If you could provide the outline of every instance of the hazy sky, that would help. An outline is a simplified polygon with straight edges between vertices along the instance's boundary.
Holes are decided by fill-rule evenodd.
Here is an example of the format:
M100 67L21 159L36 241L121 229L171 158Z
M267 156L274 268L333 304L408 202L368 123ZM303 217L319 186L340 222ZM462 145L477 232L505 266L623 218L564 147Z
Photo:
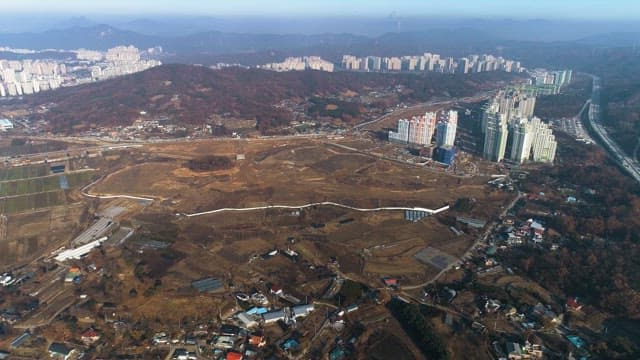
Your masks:
M640 19L640 0L1 0L3 12L58 13L92 15L127 14L131 15L160 14L204 15L222 16L227 15L244 15L287 16L298 15L319 16L334 15L387 16L394 12L397 16L421 16L436 15L459 16L565 19L619 19L636 20Z

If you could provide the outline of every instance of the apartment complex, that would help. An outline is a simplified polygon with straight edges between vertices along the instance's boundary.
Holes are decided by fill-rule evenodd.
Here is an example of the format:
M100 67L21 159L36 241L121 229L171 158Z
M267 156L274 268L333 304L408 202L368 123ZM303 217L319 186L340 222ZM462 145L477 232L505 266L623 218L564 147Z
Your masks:
M0 97L28 95L58 88L62 86L67 86L90 82L133 73L145 70L152 67L160 65L160 61L152 60L143 60L138 49L132 46L119 46L108 50L106 53L82 49L76 51L76 59L70 60L33 60L29 59L19 60L0 60Z
M292 71L314 70L330 72L334 72L334 64L317 56L307 56L305 57L288 57L283 62L277 63L271 63L260 66L259 68L269 70L281 72Z
M498 162L504 159L507 154L510 160L517 163L529 161L550 163L554 161L557 144L551 128L537 117L533 116L535 104L535 97L512 90L499 92L495 98L486 106L482 119L482 129L484 137L483 157L488 160Z
M405 119L398 120L397 131L389 131L388 138L390 141L403 143L418 146L425 146L430 145L435 134L436 138L436 146L448 146L450 147L454 145L456 133L458 116L456 111L441 111L439 112L428 112L421 116L416 116L409 120Z
M525 71L520 62L503 58L503 57L485 54L481 55L472 55L456 59L452 57L443 57L440 55L427 52L421 55L410 55L398 57L382 57L374 56L358 57L351 55L344 55L340 66L345 70L371 72L398 72L402 71L413 72L422 72L461 73L468 73L492 71L521 72Z

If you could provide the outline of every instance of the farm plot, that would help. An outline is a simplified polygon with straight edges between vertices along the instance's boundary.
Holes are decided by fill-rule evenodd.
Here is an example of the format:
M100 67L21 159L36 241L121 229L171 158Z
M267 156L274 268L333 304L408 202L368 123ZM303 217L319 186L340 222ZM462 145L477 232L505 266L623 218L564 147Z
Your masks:
M7 197L32 194L55 191L61 189L66 190L80 187L90 182L93 175L93 171L78 172L56 175L5 181L0 181L0 197Z
M23 195L58 190L60 186L59 176L47 176L43 177L6 181L0 182L0 196L10 196Z
M41 177L45 176L49 174L49 168L47 164L43 164L41 165L19 166L18 167L4 168L0 169L0 181L15 180L32 178Z
M5 213L11 213L20 212L55 206L66 204L66 197L64 191L60 190L55 190L53 191L43 192L25 195L11 197L7 197L0 199L0 212Z

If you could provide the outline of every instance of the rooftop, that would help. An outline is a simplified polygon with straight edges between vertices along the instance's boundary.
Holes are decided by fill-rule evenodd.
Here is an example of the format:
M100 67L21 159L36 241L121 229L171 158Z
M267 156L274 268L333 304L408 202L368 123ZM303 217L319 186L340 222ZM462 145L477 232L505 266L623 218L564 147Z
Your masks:
M67 346L61 343L57 343L55 342L50 345L48 350L50 353L64 355L64 356L68 355L71 351Z
M206 279L196 280L191 283L192 287L201 292L214 292L222 288L223 286L222 280L213 278L204 278Z

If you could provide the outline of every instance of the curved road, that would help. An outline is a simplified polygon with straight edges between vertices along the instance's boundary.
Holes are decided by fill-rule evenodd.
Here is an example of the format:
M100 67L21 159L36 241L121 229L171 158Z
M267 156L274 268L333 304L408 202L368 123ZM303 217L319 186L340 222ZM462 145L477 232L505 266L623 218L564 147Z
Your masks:
M431 214L436 214L449 209L449 204L438 209L432 209L420 207L389 207L367 208L359 208L333 202L326 201L324 202L320 202L297 205L269 205L253 207L237 208L222 208L198 213L186 214L187 213L179 214L188 217L194 217L222 212L226 212L237 211L235 212L250 211L272 209L300 209L317 206L332 206L339 207L362 212L389 211L398 210L409 210L422 211Z
M297 205L268 205L252 207L236 208L222 208L196 213L179 213L178 215L189 217L194 217L218 213L225 212L236 212L251 211L271 209L300 209L318 206L332 206L339 207L362 212L391 211L400 210L421 211L433 215L445 211L449 209L449 204L437 209L432 209L421 207L388 207L366 208L359 208L334 202L326 201ZM103 178L99 178L81 189L82 195L92 198L107 199L123 198L127 199L147 201L154 201L155 199L147 197L128 195L96 195L87 193L87 189L99 182Z
M89 194L87 190L89 188L104 178L102 177L98 179L85 186L81 190L81 195L91 198L108 199L112 199L121 198L135 200L149 201L153 201L156 199L145 197L134 196L128 195L99 195Z

